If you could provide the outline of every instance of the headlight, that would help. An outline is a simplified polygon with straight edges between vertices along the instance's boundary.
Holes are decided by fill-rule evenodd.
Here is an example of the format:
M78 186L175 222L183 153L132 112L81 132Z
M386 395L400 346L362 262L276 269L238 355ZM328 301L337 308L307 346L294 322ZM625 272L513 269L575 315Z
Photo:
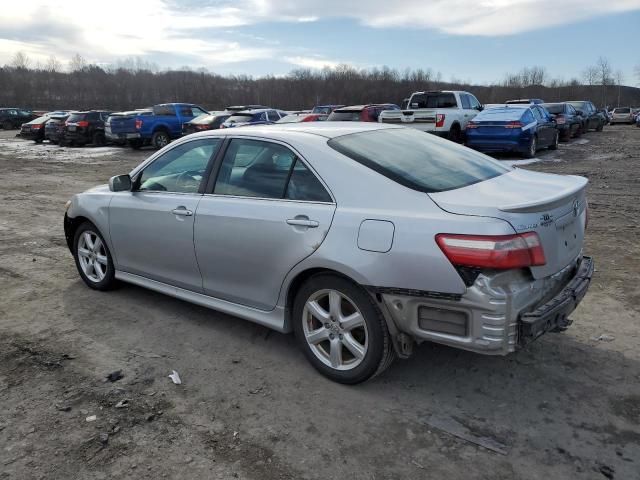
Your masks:
M71 200L68 200L65 205L65 213L69 209L72 203Z

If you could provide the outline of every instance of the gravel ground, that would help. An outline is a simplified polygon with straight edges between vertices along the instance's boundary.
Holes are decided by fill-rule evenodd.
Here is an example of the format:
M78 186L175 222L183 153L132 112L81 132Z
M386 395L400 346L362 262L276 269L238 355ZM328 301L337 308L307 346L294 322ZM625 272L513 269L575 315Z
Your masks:
M15 132L0 132L0 439L0 479L204 478L277 479L413 479L417 478L478 479L640 479L640 314L639 260L640 128L614 125L562 146L557 152L541 152L539 163L518 162L523 168L589 176L590 219L586 253L595 256L597 271L588 295L573 315L574 325L564 334L550 334L508 358L486 357L432 344L423 344L411 359L397 362L381 376L356 388L339 385L320 377L298 352L292 337L127 284L109 294L89 290L81 283L64 239L62 220L64 203L73 194L131 169L151 152L114 148L67 149L14 139ZM167 376L175 369L184 383L175 386ZM124 378L112 383L104 377L120 369Z

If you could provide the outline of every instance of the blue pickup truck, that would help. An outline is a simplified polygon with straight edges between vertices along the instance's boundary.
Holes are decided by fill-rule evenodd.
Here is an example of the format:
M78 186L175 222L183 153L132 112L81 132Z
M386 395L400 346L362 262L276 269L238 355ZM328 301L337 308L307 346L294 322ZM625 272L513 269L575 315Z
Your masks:
M168 144L171 140L182 136L182 125L196 117L210 113L197 105L184 103L168 103L154 106L150 109L128 112L110 116L105 123L105 134L107 139L115 143L125 143L133 148L138 149L145 145L151 145L158 150Z

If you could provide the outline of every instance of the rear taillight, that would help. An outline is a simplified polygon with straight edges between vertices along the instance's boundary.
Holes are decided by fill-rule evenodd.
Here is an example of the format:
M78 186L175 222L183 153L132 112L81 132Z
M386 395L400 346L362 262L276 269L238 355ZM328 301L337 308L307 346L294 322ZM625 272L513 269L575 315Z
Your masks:
M142 128L143 122L141 119L136 119L135 122L135 128L136 130L140 130Z
M445 114L436 114L436 127L443 127L444 125L445 118Z
M453 234L437 234L436 242L452 264L456 266L461 266L502 270L544 265L546 261L542 245L536 232L529 232L515 235L491 236L461 235Z
M513 121L508 123L503 126L508 129L518 129L523 127L523 125L521 122L517 121Z
M42 124L36 124L31 126L32 129L39 129L43 128L44 125Z
M564 116L560 115L559 115L555 117L555 119L557 124L565 124L566 122L566 118Z
M89 126L89 122L87 121L78 121L77 124L78 127L87 127Z
M477 123L473 122L469 122L466 128L469 129L474 129L479 127L479 125Z

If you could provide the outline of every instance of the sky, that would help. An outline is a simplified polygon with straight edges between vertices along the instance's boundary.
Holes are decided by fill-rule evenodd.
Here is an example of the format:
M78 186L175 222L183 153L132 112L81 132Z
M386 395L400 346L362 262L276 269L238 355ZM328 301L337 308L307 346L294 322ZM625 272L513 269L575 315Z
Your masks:
M502 80L506 74L533 65L545 66L551 78L567 79L580 76L586 66L594 64L600 55L608 58L614 69L622 72L624 85L640 85L634 66L640 65L640 0L183 0L65 0L61 2L46 0L2 0L0 7L0 65L9 64L17 51L25 52L33 63L45 64L52 54L64 67L77 52L90 63L102 65L116 64L119 59L138 58L165 68L203 68L220 74L283 75L297 68L320 69L346 63L357 68L390 67L399 70L421 68L441 72L443 80L456 79L476 84L485 84Z

